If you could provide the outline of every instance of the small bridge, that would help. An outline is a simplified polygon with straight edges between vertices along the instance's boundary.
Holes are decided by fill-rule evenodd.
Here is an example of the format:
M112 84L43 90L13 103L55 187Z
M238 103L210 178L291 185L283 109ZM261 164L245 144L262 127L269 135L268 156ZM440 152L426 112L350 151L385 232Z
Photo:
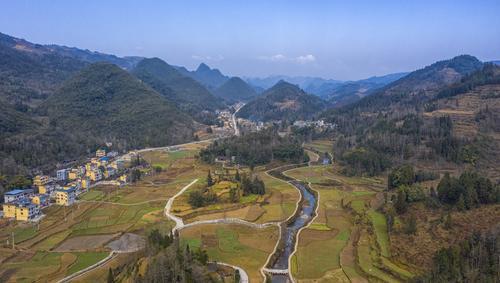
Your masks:
M264 268L263 271L270 274L275 274L288 275L289 273L289 269L274 269Z

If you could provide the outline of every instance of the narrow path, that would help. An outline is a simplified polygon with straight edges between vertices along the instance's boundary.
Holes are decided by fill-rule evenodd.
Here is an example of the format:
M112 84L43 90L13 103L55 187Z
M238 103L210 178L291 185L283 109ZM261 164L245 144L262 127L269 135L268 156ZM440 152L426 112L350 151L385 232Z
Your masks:
M78 200L77 203L96 203L107 204L123 206L135 206L150 203L152 202L165 201L169 199L156 199L154 200L150 200L134 203L121 203L105 201L91 200Z
M111 251L109 255L100 261L94 264L72 274L56 282L58 283L62 283L69 282L81 276L94 269L102 266L114 258L119 254L115 251Z
M194 184L199 180L197 178L190 183L181 189L178 193L173 196L168 200L164 210L165 212L165 216L173 220L176 224L174 228L172 228L172 234L175 235L175 232L187 227L203 224L216 224L221 223L230 224L234 223L246 225L251 224L238 218L236 222L236 219L221 219L202 221L198 221L188 224L184 224L183 219L174 215L170 212L172 206L175 199L182 194ZM217 263L219 264L231 267L239 271L240 275L240 283L248 283L249 279L248 275L245 270L240 267L224 263ZM250 223L254 225L258 226L260 224Z

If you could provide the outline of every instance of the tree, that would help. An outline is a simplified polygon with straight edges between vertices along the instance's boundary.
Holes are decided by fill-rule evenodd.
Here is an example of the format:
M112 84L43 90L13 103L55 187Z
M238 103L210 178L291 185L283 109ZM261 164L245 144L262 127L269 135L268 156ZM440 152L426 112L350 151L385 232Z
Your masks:
M459 198L456 204L458 210L460 211L464 211L466 209L465 202L463 194L460 194Z
M238 269L236 269L235 272L234 277L234 281L235 283L239 283L241 279L241 277L240 273Z
M402 166L397 168L392 171L388 176L388 189L392 189L397 188L402 185L410 185L414 183L415 181L415 175L413 167L410 165L404 165Z
M211 175L211 171L209 169L207 177L207 186L210 187L213 185L213 180Z
M108 271L107 283L113 283L115 282L113 272L111 268L109 268Z
M161 166L156 166L155 165L154 170L156 173L161 173L163 169L162 168Z
M140 180L141 180L142 173L141 172L139 169L133 169L131 173L131 180L132 182L136 182Z
M403 214L407 211L408 205L406 199L406 192L405 194L404 190L399 190L398 192L396 201L394 205L395 208L397 213L399 214Z
M416 217L412 214L411 214L408 220L405 231L408 234L415 234L417 230L417 222Z
M452 228L453 223L452 220L451 213L448 213L445 219L444 224L444 228L448 230Z
M237 203L239 200L239 196L238 189L233 187L234 188L231 188L229 193L230 195L230 201L233 203Z
M204 206L205 202L203 194L200 190L193 190L189 195L188 202L192 207L197 208Z
M240 178L239 170L237 170L235 176L235 180L239 182L240 180L241 182L241 176Z

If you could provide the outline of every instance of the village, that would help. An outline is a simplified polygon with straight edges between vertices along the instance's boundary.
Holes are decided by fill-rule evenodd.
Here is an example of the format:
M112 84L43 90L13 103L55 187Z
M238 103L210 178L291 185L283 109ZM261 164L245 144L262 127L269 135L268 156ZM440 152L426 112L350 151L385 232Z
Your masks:
M129 182L129 177L128 170L136 153L130 152L121 156L115 151L106 152L106 149L98 149L95 153L94 157L88 159L86 163L70 168L60 169L55 172L55 176L41 175L35 175L31 188L15 188L9 191L4 194L3 214L0 214L3 218L14 219L18 221L24 221L37 222L44 217L42 209L51 205L70 206L76 202L79 195L90 190L93 187L99 184L104 184L115 185L121 187Z

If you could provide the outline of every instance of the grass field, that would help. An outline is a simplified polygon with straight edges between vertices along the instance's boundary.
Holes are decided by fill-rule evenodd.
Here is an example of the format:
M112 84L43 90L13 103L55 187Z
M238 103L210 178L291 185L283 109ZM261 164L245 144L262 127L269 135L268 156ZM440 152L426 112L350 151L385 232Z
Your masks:
M271 227L264 229L255 229L240 225L200 225L187 228L181 231L181 238L183 243L195 247L198 245L207 250L210 258L214 260L236 265L242 267L249 275L251 282L262 282L263 279L259 270L265 263L269 255L273 250L279 236L277 227Z
M99 261L109 254L106 252L94 252L66 253L44 252L40 251L31 256L25 255L21 255L6 263L2 264L2 269L8 270L10 269L15 271L13 278L18 282L49 281L59 278L85 268Z
M104 252L90 252L86 253L75 253L76 257L77 256L76 260L70 267L66 273L68 275L72 274L76 272L94 264L105 258L110 253Z
M331 155L333 152L333 141L327 140L315 140L315 141L308 143L307 142L304 146L307 148L312 148L318 151L323 152L329 152Z

